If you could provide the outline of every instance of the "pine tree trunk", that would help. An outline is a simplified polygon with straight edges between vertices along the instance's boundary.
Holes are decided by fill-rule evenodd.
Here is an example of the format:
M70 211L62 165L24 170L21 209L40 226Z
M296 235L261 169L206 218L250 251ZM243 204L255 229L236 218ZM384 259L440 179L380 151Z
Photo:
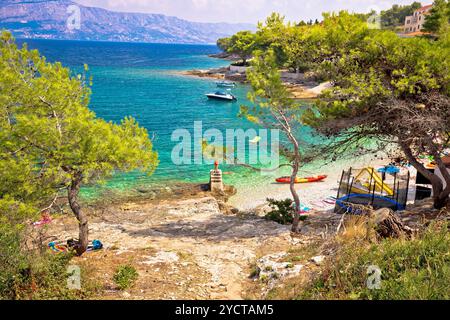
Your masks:
M449 195L444 196L446 197L439 197L441 196L434 197L433 202L433 206L434 208L439 210L449 205L450 201Z
M294 200L295 206L295 213L293 219L292 232L296 233L297 231L298 233L298 228L300 220L300 214L301 208L300 199L298 194L295 188L295 183L297 176L299 168L299 164L297 160L294 163L291 177L290 186L290 190Z
M448 179L448 187L445 191L443 187L443 182L440 177L426 169L425 166L416 159L413 154L410 147L404 143L399 142L400 145L404 153L408 160L418 172L419 172L426 178L431 182L433 191L433 205L435 209L441 209L446 206L449 201L450 187L450 179ZM439 166L443 166L442 161L438 156L438 162ZM444 179L447 181L446 175L444 175Z
M301 209L301 205L299 196L295 188L295 184L297 176L300 166L300 162L301 158L299 144L296 138L292 133L292 131L289 122L286 117L284 113L280 112L281 116L284 121L284 125L283 126L287 137L292 144L294 149L293 158L293 168L290 181L290 189L295 205L295 211L293 219L292 232L298 233L298 229L300 220Z
M441 209L445 207L449 204L450 200L450 174L448 171L448 169L444 163L438 152L434 152L434 154L435 160L444 180L446 184L446 187L444 188L442 183L442 186L440 192L436 194L434 194L434 208L437 209Z
M78 197L82 181L82 173L76 173L72 180L68 190L68 198L69 204L73 212L79 223L79 241L75 249L76 249L77 255L81 256L82 254L86 252L88 245L88 223L87 216L82 212L81 207L78 202Z

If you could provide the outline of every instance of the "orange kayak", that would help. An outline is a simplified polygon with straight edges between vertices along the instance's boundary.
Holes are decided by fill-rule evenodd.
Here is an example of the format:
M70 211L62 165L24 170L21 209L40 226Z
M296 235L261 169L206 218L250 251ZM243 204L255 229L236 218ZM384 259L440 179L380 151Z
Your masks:
M309 177L305 178L301 178L297 177L295 183L310 183L319 182L325 180L327 177L327 175L319 175L321 176ZM287 184L290 183L291 179L291 177L283 177L276 179L276 182L281 183Z

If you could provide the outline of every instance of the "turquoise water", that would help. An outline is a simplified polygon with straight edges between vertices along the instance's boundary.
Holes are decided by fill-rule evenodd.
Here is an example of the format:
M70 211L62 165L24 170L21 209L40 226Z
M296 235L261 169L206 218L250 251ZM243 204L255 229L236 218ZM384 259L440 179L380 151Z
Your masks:
M232 90L239 100L233 103L208 100L203 94L216 90L215 80L203 79L179 75L179 71L195 69L204 69L229 65L227 61L210 58L206 55L219 52L216 46L193 45L136 44L124 43L64 41L26 40L30 48L37 49L51 61L59 61L76 72L82 70L84 62L89 65L89 71L93 78L92 96L90 107L99 117L116 122L127 116L132 116L154 136L154 146L159 154L160 165L153 176L147 177L137 172L125 174L116 174L103 188L127 189L138 184L150 185L176 181L181 182L208 182L211 165L191 165L175 166L171 159L171 151L178 142L171 141L172 132L177 129L187 129L192 132L194 121L202 121L204 131L213 128L221 130L224 134L226 129L242 129L255 128L253 124L237 117L240 104L251 104L246 98L249 87L241 85ZM250 181L254 182L264 178L249 169L233 166L223 166L223 170L234 173L225 177L225 183L237 185ZM84 188L84 195L89 196L101 188Z

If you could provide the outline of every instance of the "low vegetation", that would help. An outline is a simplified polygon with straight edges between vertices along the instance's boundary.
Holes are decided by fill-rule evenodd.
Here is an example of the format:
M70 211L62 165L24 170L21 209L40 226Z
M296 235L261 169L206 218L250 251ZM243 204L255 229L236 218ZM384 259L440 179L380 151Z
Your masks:
M270 299L277 299L281 297L285 299L318 300L341 300L352 299L375 300L423 300L450 299L450 235L448 223L440 222L433 223L413 239L386 239L374 242L361 222L355 221L346 231L324 246L334 248L334 252L326 261L320 272L306 282L304 277L297 279L290 279L285 282L283 291L279 288L272 290L269 294ZM377 271L379 269L379 283Z
M120 290L125 290L130 288L134 286L135 283L138 278L138 274L137 269L130 265L122 265L117 268L115 273L113 277L113 279L115 283Z
M321 275L297 298L330 299L390 299L399 300L410 299L429 300L450 298L450 235L447 224L434 224L414 240L396 239L388 239L379 243L371 244L356 240L342 243L334 259L327 264ZM375 266L381 270L381 280L379 289L374 288L370 289L367 283L369 278L367 269L371 266Z
M71 289L68 285L69 277L73 275L68 273L68 267L73 256L70 254L53 254L46 250L31 250L27 249L27 239L23 229L5 224L0 224L0 300L49 300L56 299L60 300L85 299L90 297L95 294L98 289L98 285L86 275L87 269L81 267L81 289Z
M286 225L287 224L291 224L293 221L293 217L295 213L295 210L293 206L293 202L291 199L287 199L278 201L273 199L266 199L272 209L266 216L265 218L268 220L274 221L278 223Z
M281 200L267 199L268 204L273 209L264 217L268 220L274 221L281 224L285 225L292 224L294 220L294 217L296 212L294 202L290 199ZM305 215L299 218L300 221L306 219Z

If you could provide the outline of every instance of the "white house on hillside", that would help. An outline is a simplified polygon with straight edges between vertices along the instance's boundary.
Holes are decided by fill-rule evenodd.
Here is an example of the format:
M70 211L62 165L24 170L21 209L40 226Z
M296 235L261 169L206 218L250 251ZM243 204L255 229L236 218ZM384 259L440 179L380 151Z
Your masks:
M405 24L404 31L406 34L411 33L420 32L423 28L423 24L425 23L427 15L429 15L431 10L433 6L432 5L428 5L418 9L414 12L412 16L407 16L405 20Z

